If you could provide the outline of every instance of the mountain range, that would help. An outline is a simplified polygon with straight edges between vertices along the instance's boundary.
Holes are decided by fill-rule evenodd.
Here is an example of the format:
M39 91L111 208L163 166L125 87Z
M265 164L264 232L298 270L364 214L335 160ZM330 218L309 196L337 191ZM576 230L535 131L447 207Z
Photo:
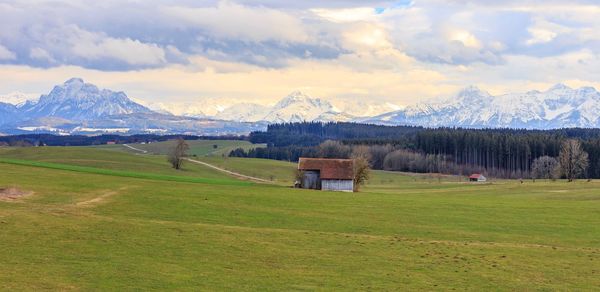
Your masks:
M467 87L454 96L419 103L402 109L390 103L381 104L364 102L350 102L334 105L327 100L311 97L299 91L293 92L273 105L262 105L254 103L236 103L226 106L215 103L199 104L195 107L206 112L196 111L194 106L186 106L189 111L177 116L161 105L146 106L131 100L125 93L102 89L79 78L72 78L43 95L37 100L32 100L22 94L16 93L0 98L0 133L7 134L29 133L82 134L119 133L125 134L156 133L209 135L240 134L263 129L270 123L313 121L333 121L356 122L389 125L412 125L429 127L508 128L547 129L569 127L600 127L600 93L592 87L570 88L560 83L544 91L531 91L523 93L512 93L494 96L474 86Z
M414 105L402 110L392 112L361 120L363 122L390 125L417 125L431 127L440 127L444 126L472 128L510 128L543 129L566 128L572 127L593 128L600 127L600 93L592 87L585 87L574 89L562 84L558 84L545 91L531 91L524 93L512 93L494 96L473 86L467 87L452 97Z
M105 133L136 134L144 133L206 135L245 134L251 131L263 129L266 125L259 123L232 122L205 118L201 118L178 116L166 113L159 113L131 100L125 93L102 89L92 84L86 83L81 78L71 78L61 85L57 85L47 94L41 95L39 99L13 104L5 102L11 99L0 98L0 134L49 133L62 135L75 134L101 134Z

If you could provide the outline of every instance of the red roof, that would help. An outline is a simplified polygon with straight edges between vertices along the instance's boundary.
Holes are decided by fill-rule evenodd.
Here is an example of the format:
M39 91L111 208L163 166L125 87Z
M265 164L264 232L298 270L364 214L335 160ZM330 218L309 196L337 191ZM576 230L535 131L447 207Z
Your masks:
M469 178L473 179L477 179L481 177L483 175L479 174L475 173L477 174L472 174Z
M354 163L352 159L335 159L313 158L299 158L298 170L305 170L320 171L320 179L331 179L350 180L354 178L353 163Z

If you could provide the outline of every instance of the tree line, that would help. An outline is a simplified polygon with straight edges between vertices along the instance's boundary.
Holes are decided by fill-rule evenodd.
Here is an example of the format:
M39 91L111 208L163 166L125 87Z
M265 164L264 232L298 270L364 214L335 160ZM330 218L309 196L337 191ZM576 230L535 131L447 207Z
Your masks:
M336 140L342 147L338 150L337 157L347 157L348 150L343 147L369 146L372 158L372 168L418 172L437 172L454 174L485 173L491 176L509 178L527 178L539 174L533 166L539 166L541 162L535 163L538 158L545 157L558 160L566 141L574 141L585 156L586 166L584 171L576 171L577 176L600 178L600 129L578 129L580 128L549 130L498 129L429 128L406 126L386 126L350 123L327 123L308 122L270 125L265 132L254 132L250 134L249 140L256 143L266 143L268 147L249 150L237 149L231 152L230 156L253 157L292 161L297 161L299 157L318 157L323 155L322 143L328 140ZM565 173L554 171L564 177Z
M75 135L61 136L49 134L25 134L19 135L0 136L0 146L13 146L17 147L36 146L87 146L107 144L107 142L114 142L118 144L148 142L160 142L182 138L186 140L245 140L249 138L245 136L206 136L184 135L167 135L145 134L140 134L125 136L120 135L108 134L93 136Z

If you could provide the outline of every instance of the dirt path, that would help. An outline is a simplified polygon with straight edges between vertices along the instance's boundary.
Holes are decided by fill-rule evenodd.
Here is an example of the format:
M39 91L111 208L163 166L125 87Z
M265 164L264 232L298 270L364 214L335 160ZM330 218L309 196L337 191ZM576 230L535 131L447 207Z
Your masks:
M94 205L98 203L100 203L109 197L113 196L117 194L121 191L126 189L128 187L124 187L117 190L112 190L103 192L102 194L89 200L78 202L76 204L77 206L82 207L86 207Z
M271 181L260 178L250 176L227 170L211 164L204 162L187 158L184 159L187 160L187 161L205 166L216 170L242 179L245 179L257 182L273 184L273 182Z
M23 191L14 187L9 187L11 188L0 188L0 201L15 201L27 196L28 196L34 193L30 191Z
M253 181L262 183L266 183L273 184L273 182L271 181L260 178L250 176L227 170L211 164L204 162L187 158L183 158L186 160L190 162L202 165L216 170L233 176L239 178ZM148 151L144 150L131 146L127 144L123 144L123 146L124 146L135 151L141 152L142 153L147 155Z
M123 144L123 146L124 146L135 151L142 152L140 153L147 154L148 152L148 151L134 147L127 144Z

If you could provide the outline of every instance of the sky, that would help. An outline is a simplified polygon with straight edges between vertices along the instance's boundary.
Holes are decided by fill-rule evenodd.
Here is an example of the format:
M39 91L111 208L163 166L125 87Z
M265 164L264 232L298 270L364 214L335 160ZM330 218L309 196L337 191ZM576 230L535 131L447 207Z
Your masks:
M508 0L482 0L478 1L442 0L359 1L355 0L302 1L248 0L230 1L180 0L170 1L144 0L62 1L0 0L0 95L18 91L33 96L49 92L53 86L73 77L80 77L103 88L124 91L132 98L148 103L166 103L171 104L200 103L209 99L227 102L255 102L269 104L296 90L327 99L407 105L430 98L448 96L469 85L475 85L493 94L546 89L559 82L572 86L600 86L600 5L598 1Z

